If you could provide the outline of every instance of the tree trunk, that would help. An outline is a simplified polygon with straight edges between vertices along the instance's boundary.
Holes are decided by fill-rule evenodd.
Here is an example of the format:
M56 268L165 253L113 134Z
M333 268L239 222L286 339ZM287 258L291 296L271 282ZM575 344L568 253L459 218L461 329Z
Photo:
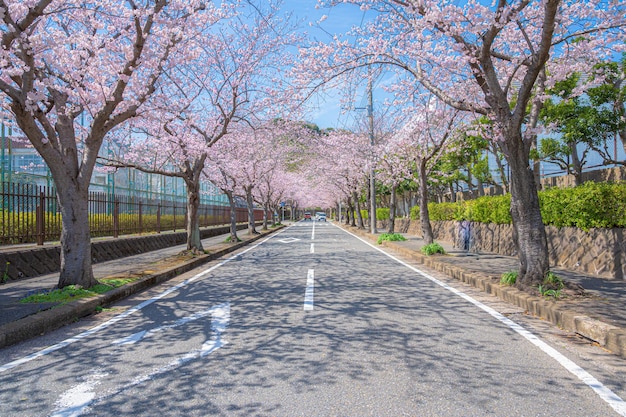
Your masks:
M473 176L471 171L472 170L468 168L467 171L467 178L468 192L471 198L475 198L474 187L473 180Z
M357 210L353 204L350 208L351 215L350 220L350 224L352 227L356 227L356 216L359 215L360 215L360 210ZM356 205L357 203L357 207L359 207L359 203L357 199Z
M451 202L454 203L457 201L456 191L454 185L454 183L450 183L449 188L450 188Z
M572 160L572 167L571 172L573 173L575 181L575 185L577 186L582 184L582 179L583 169L582 164L578 156L577 150L576 143L571 143L569 144Z
M358 228L360 229L364 229L365 228L364 223L363 216L362 216L360 203L357 192L353 190L353 198L355 202L356 206L356 212Z
M350 223L353 227L355 225L354 220L354 207L350 198L349 197L347 202L346 219L346 225L350 225Z
M518 278L516 285L521 288L535 287L542 282L549 269L549 259L546 234L540 211L539 200L533 171L529 164L528 154L525 150L520 132L509 133L509 139L501 145L509 149L504 151L511 170L510 180L511 196L511 215L515 231L514 236L517 245L520 267Z
M105 133L94 135L92 130L89 145L82 149L86 157L79 161L72 118L64 114L59 116L54 126L54 130L59 136L53 140L58 146L43 145L44 135L39 129L31 113L20 104L13 102L11 109L19 126L49 167L55 186L62 217L61 222L62 227L60 241L61 247L59 280L57 286L61 288L71 285L77 285L87 289L98 283L93 274L92 265L91 242L89 224L88 184L95 165L95 158Z
M391 188L390 202L389 207L390 207L389 218L389 222L388 233L394 233L395 231L395 219L396 203L397 205L396 198L396 185L394 184Z
M239 240L237 234L237 227L236 208L234 199L232 191L223 190L227 197L229 202L230 210L230 236L229 238L231 243L237 243Z
M268 223L269 221L268 216L269 218L268 213L270 213L270 205L269 203L265 203L264 206L263 223L262 230L266 231L267 229L268 231Z
M494 155L494 159L496 162L498 171L500 175L501 181L502 183L503 193L506 194L510 191L509 188L508 179L503 165L497 150L494 143L491 143L491 150Z
M483 183L479 177L477 177L477 184L478 196L480 197L485 196L485 191Z
M199 217L200 193L200 187L199 174L196 178L184 177L187 190L187 223L186 227L187 231L187 249L195 253L199 253L204 252L200 236Z
M252 193L252 187L245 187L247 204L248 218L248 230L247 234L250 235L259 234L256 229L256 224L254 214L254 201Z
M63 184L55 183L60 206L62 218L60 272L58 287L62 288L69 285L78 285L84 288L90 288L98 283L93 274L92 267L91 245L88 212L88 189L82 189L74 182L69 179L64 179Z
M428 193L427 182L426 161L422 159L418 159L419 179L419 197L420 219L423 241L428 245L434 242L434 237L429 217L428 204Z

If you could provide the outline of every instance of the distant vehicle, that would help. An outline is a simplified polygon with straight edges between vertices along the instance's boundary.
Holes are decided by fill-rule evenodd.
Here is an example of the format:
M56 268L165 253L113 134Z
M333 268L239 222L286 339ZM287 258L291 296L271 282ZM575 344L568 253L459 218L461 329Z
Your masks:
M304 220L311 220L311 213L309 212L305 212L304 215Z
M315 220L318 221L322 221L326 222L326 213L324 212L316 212L315 216Z

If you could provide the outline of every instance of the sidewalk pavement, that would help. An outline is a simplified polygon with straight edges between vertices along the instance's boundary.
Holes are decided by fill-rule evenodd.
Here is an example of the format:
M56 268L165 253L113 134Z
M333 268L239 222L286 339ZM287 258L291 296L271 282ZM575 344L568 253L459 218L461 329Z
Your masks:
M575 332L626 359L626 281L611 280L558 268L552 268L553 272L567 282L580 284L585 290L585 297L553 299L534 296L511 287L500 285L500 278L503 273L518 270L518 258L490 253L470 253L456 248L449 242L438 241L446 251L446 255L438 255L428 256L421 254L420 250L425 244L422 238L405 234L406 241L382 242L384 246L425 266L460 280L511 303L523 308L530 313L549 321L565 330ZM377 240L378 236L349 226L351 232L372 240Z
M595 342L616 354L626 358L626 282L605 279L556 268L552 270L566 281L581 284L589 296L578 298L552 300L530 295L514 288L499 285L500 275L505 272L517 270L518 258L488 253L470 253L454 248L450 242L438 242L446 249L447 255L424 256L419 252L424 243L422 239L405 234L406 242L384 242L384 246L430 268L441 272L495 295L567 330L575 332ZM0 288L0 348L37 336L93 313L98 306L104 306L190 270L204 263L222 256L266 235L266 233L252 237L239 233L243 241L236 245L224 243L227 234L202 240L203 247L211 253L193 258L177 256L186 246L181 245L93 265L95 278L117 276L142 276L140 280L96 297L78 300L61 306L50 304L21 304L19 299L36 291L53 288L58 280L58 273L4 284ZM379 236L354 228L344 226L353 233L375 241Z
M97 297L84 298L62 305L55 303L19 303L20 298L54 288L58 284L59 273L56 273L0 284L0 348L15 344L66 325L80 318L94 313L98 307L109 305L121 299L182 274L205 263L219 258L267 235L279 229L274 229L250 237L244 230L237 234L242 241L234 245L225 242L229 234L215 236L202 240L203 247L208 253L204 255L180 255L186 249L186 245L180 245L104 262L93 264L93 271L96 279L112 277L141 277L137 281L112 290Z

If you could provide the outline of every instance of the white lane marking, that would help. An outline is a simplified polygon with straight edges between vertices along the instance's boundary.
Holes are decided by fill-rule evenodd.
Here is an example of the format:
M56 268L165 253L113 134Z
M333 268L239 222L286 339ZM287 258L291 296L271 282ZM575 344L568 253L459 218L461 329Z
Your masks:
M103 323L75 336L16 360L10 362L0 366L0 373L4 372L43 356L47 355L68 346L69 345L84 339L96 333L109 327L127 317L139 311L157 301L199 279L203 278L216 269L265 243L272 238L288 230L290 226L271 235L245 250L234 255L182 282L172 287L150 299L139 304Z
M310 253L313 254L314 252L314 243L311 243L310 249Z
M311 239L312 240L316 239L315 238L315 222L313 222L312 232Z
M306 311L311 311L314 307L313 302L314 304L314 270L309 268L307 275L307 281L304 300L304 304L303 309Z
M279 242L284 243L292 243L296 241L298 241L301 239L290 237L292 238L287 238L279 240Z
M112 344L117 345L126 345L133 344L151 335L162 331L180 326L199 319L210 314L213 314L216 309L223 308L224 304L220 304L211 308L177 320L172 324L160 326L147 330L143 330L126 337L113 341Z
M226 331L230 318L230 303L224 303L212 308L212 322L213 338L209 341L205 342L202 347L199 356L204 357L228 343L222 339L222 334Z
M193 350L163 366L145 375L140 376L134 379L131 383L119 388L96 399L94 389L95 385L104 377L109 374L103 373L94 376L96 377L91 380L80 384L65 392L57 402L58 406L63 407L54 413L51 417L77 417L83 414L87 408L94 404L98 403L117 395L131 388L148 381L159 375L170 371L194 359L206 357L211 353L229 343L223 339L222 334L226 331L230 318L230 303L224 303L211 308L212 322L211 326L212 330L211 338L205 341L200 349Z
M86 407L92 402L96 395L95 388L108 373L103 373L97 372L86 377L86 381L75 386L62 394L55 404L57 409L50 417L75 417L80 416Z
M471 303L481 309L519 334L541 350L555 360L567 370L587 385L602 399L620 415L626 417L626 402L611 390L582 368L540 339L531 332L493 309L474 299L470 296L455 288L450 286L419 269L410 265L359 237L341 228L346 233L358 239L364 243L404 266L423 276L438 285Z

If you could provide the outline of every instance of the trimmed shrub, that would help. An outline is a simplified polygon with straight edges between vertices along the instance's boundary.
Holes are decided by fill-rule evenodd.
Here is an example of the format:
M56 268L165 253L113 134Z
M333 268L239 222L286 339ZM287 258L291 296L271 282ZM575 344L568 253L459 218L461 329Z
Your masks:
M376 211L376 216L377 220L389 220L390 216L390 209L388 208L377 208Z
M540 192L540 199L544 223L558 227L577 227L588 232L589 228L611 228L615 227L622 228L626 226L626 183L601 183L587 182L583 185L573 188L562 189L554 188Z
M461 213L460 206L458 203L452 203L447 202L443 203L428 203L429 216L431 221L443 221L456 219ZM418 219L419 217L419 207L418 209Z
M410 212L410 219L413 220L419 220L420 218L420 210L419 206L412 206Z
M463 220L468 220L476 222L484 223L507 224L511 224L510 207L511 199L510 194L500 196L487 196L466 202L466 207L465 212L467 213Z

